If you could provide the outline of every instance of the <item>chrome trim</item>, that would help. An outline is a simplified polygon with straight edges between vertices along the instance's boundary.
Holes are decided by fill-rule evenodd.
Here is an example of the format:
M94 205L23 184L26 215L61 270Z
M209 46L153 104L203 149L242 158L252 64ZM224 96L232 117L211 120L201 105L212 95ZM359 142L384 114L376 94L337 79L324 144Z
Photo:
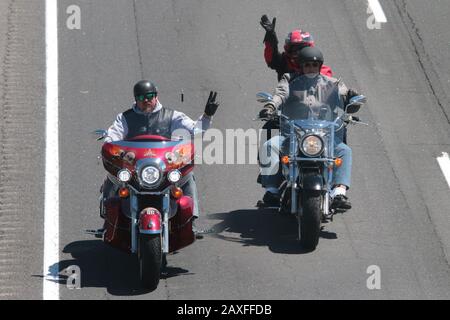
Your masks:
M163 195L167 193L170 193L170 189L174 186L181 187L185 185L189 179L193 174L193 172L191 172L186 175L182 177L180 181L174 184L171 184L167 187L161 191L140 191L138 190L130 184L126 185L136 193L134 194L143 195Z
M138 233L137 235L138 223L138 201L137 197L132 193L134 192L130 192L130 202L131 222L131 252L136 254L137 250L137 239Z
M133 141L122 141L124 140L120 141L110 142L110 144L125 147L140 149L154 149L156 148L161 149L166 148L178 146L176 145L183 143L183 140L175 141L157 141L153 142Z
M128 186L135 194L140 195L161 195L170 191L171 186L170 186L166 188L162 191L140 191L135 188L130 184Z
M147 230L139 229L139 233L141 234L145 234L150 235L160 234L162 233L161 230L153 231L155 230Z
M124 169L119 170L117 174L117 179L123 183L127 183L127 182L131 181L132 177L133 177L131 171L126 168L122 168ZM119 176L121 172L128 172L130 177L127 181L122 181L119 177Z
M326 158L310 158L294 157L293 161L302 161L319 162L334 162L334 159Z
M305 135L301 138L300 147L300 151L307 157L315 157L319 156L323 153L325 148L325 144L324 139L315 133L310 133ZM304 140L311 136L314 136L318 138L321 142L322 146L320 151L317 153L313 155L309 156L303 149L303 144Z
M167 174L167 180L172 183L178 183L183 177L180 171L181 170L176 169L169 171ZM174 181L176 182L170 180L169 178L171 173L174 173L172 172L176 172L180 175L180 179L178 181Z
M137 180L139 184L143 187L151 189L153 189L157 188L161 184L164 179L164 173L166 170L166 166L164 162L159 158L145 158L147 159L142 159L137 161L136 166L136 170ZM159 170L160 176L158 180L154 183L152 184L148 184L142 180L142 176L141 175L143 170L148 166L152 166Z
M163 221L163 240L162 238L163 253L169 253L169 218L170 202L170 198L169 194L165 194L162 203L163 203L162 207Z
M289 164L290 177L290 181L293 186L291 189L291 214L297 214L298 200L297 198L298 196L296 181L298 176L297 167L292 160ZM295 133L295 127L291 121L290 123L290 138L291 136L290 143L290 157L291 159L295 157L297 153L298 147L298 141L297 137Z
M332 213L330 213L330 199L329 192L327 191L324 196L324 215L327 219L328 218L332 216Z

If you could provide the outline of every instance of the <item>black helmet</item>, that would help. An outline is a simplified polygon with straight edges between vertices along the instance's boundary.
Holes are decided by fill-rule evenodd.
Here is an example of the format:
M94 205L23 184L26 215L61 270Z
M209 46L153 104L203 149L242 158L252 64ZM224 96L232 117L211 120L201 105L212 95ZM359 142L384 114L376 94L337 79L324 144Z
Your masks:
M153 93L157 93L158 91L157 87L151 82L147 80L141 80L134 85L134 96L144 95L150 92Z
M301 50L299 54L298 61L301 64L305 62L311 62L316 61L320 63L321 64L323 64L324 60L322 52L317 48L315 47L306 47Z

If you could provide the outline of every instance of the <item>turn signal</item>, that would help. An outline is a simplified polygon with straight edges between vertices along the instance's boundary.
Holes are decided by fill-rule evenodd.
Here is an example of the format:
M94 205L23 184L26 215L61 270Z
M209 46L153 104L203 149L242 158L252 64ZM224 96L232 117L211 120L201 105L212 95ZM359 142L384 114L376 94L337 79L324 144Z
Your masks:
M334 161L336 167L340 167L342 165L343 161L341 158L336 158Z
M178 199L182 197L183 196L183 192L181 188L177 187L173 187L171 191L172 195L175 199Z
M281 161L283 164L288 165L290 161L289 156L283 156L281 159Z
M122 198L127 198L129 195L129 189L124 187L125 188L120 188L119 192L119 196Z

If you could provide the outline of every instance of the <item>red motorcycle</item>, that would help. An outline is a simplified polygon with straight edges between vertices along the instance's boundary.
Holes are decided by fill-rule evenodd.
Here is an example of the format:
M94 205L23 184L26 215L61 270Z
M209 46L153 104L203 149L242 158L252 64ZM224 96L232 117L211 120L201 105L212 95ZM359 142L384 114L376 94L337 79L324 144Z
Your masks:
M102 189L102 196L100 200L100 215L105 220L101 235L104 242L116 248L138 255L141 282L145 288L154 289L158 286L162 268L167 264L166 255L189 245L195 241L195 237L192 227L194 202L190 184L193 180L194 158L194 147L192 141L174 140L159 136L142 135L129 140L104 143L101 154L104 167L108 174ZM95 133L102 135L99 140L105 136L105 132L100 130Z

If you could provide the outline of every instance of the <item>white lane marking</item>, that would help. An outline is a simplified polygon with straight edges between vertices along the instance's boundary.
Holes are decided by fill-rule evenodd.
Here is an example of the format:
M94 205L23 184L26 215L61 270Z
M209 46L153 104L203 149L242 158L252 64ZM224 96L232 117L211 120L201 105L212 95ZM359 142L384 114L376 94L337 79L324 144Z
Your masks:
M437 160L444 175L449 186L450 188L450 158L448 153L444 152L443 152L441 157L438 157Z
M372 12L374 15L376 22L381 23L386 23L387 21L387 19L380 3L379 4L379 0L368 0L369 6L371 8Z
M58 113L58 35L57 8L57 0L46 0L45 5L45 15L46 67L46 135L45 202L44 234L43 297L44 300L59 300L59 295L58 273L59 255L59 154Z

